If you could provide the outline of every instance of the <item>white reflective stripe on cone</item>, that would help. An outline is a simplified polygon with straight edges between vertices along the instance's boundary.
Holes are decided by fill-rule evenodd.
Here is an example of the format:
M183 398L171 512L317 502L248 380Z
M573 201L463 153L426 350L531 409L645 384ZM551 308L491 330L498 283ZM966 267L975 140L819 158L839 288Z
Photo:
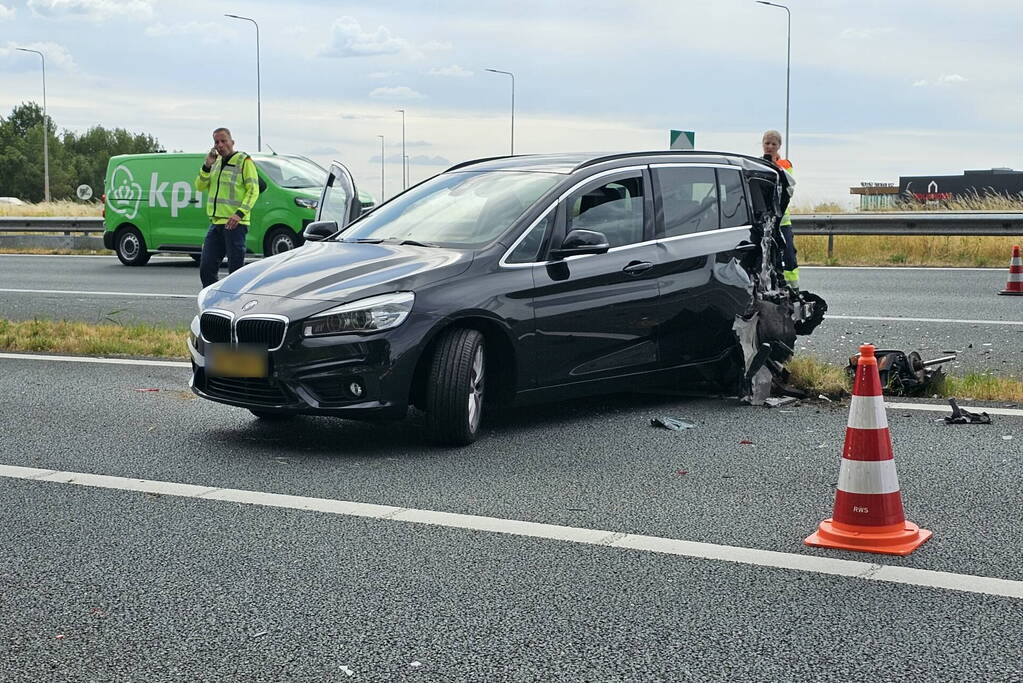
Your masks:
M883 396L865 396L853 395L851 401L848 422L848 427L859 429L883 429L888 428Z
M894 459L890 459L878 461L865 461L846 459L842 458L839 480L836 488L847 493L858 494L888 494L900 491Z

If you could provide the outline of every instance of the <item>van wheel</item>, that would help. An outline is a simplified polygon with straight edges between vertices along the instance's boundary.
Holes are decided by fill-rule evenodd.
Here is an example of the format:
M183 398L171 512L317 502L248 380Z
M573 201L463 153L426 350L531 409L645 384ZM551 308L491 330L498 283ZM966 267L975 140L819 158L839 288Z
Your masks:
M266 235L264 239L264 256L269 256L276 255L296 248L301 245L298 235L288 227L280 226L270 230Z
M474 442L478 437L484 403L485 373L485 352L483 335L477 330L462 328L446 331L435 347L426 394L426 425L428 437L435 443L442 445L461 446Z
M130 226L121 229L117 234L115 245L115 251L120 261L127 266L144 266L150 259L151 255L148 251L144 239L136 227Z

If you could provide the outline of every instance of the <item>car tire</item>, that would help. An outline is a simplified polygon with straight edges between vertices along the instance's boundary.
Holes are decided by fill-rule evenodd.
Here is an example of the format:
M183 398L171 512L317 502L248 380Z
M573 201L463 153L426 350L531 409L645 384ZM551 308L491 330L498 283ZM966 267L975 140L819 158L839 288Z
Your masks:
M266 421L282 421L291 419L295 417L293 414L250 409L250 412L258 419Z
M284 226L279 226L268 231L264 238L264 257L276 255L296 248L301 245L301 239L291 228Z
M151 255L148 251L145 241L138 229L132 226L128 226L119 230L116 235L115 242L115 251L120 262L127 266L144 266L150 259Z
M429 439L438 445L461 446L470 444L476 440L479 434L484 402L485 374L485 360L484 337L478 330L459 328L444 333L435 347L426 394L426 428Z

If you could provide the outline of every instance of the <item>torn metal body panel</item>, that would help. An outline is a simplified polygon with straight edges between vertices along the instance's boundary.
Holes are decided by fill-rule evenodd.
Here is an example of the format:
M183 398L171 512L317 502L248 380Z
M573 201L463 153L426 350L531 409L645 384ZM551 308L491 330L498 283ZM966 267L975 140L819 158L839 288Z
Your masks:
M755 247L747 251L742 263L753 284L750 306L744 314L736 317L733 327L742 349L745 363L740 396L743 401L761 406L774 388L791 395L784 385L788 377L783 364L791 358L797 335L809 335L823 320L828 307L823 298L813 293L793 290L785 284L781 260L786 240L779 226L788 202L787 177L785 173L765 160L747 157L744 164L753 212L753 229L751 233Z
M886 395L898 395L911 396L929 393L930 389L945 376L940 364L957 359L954 354L927 361L923 361L919 353L914 351L908 353L897 350L875 350L879 374L883 390ZM850 377L855 376L855 370L859 357L859 353L850 357L850 364L845 370Z

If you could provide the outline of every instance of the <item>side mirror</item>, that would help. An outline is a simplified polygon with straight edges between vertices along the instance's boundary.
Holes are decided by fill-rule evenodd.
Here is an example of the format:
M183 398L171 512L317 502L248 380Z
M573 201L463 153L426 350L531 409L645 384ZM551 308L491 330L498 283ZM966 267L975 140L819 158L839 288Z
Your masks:
M316 221L308 224L304 229L302 234L304 241L309 242L321 241L333 235L339 231L339 227L336 221Z
M268 186L266 182L262 177L258 177L258 185L260 193L261 193L265 192Z
M563 259L569 256L606 253L610 248L606 236L601 232L579 229L571 231L567 234L560 247L551 251L551 258L556 260Z

